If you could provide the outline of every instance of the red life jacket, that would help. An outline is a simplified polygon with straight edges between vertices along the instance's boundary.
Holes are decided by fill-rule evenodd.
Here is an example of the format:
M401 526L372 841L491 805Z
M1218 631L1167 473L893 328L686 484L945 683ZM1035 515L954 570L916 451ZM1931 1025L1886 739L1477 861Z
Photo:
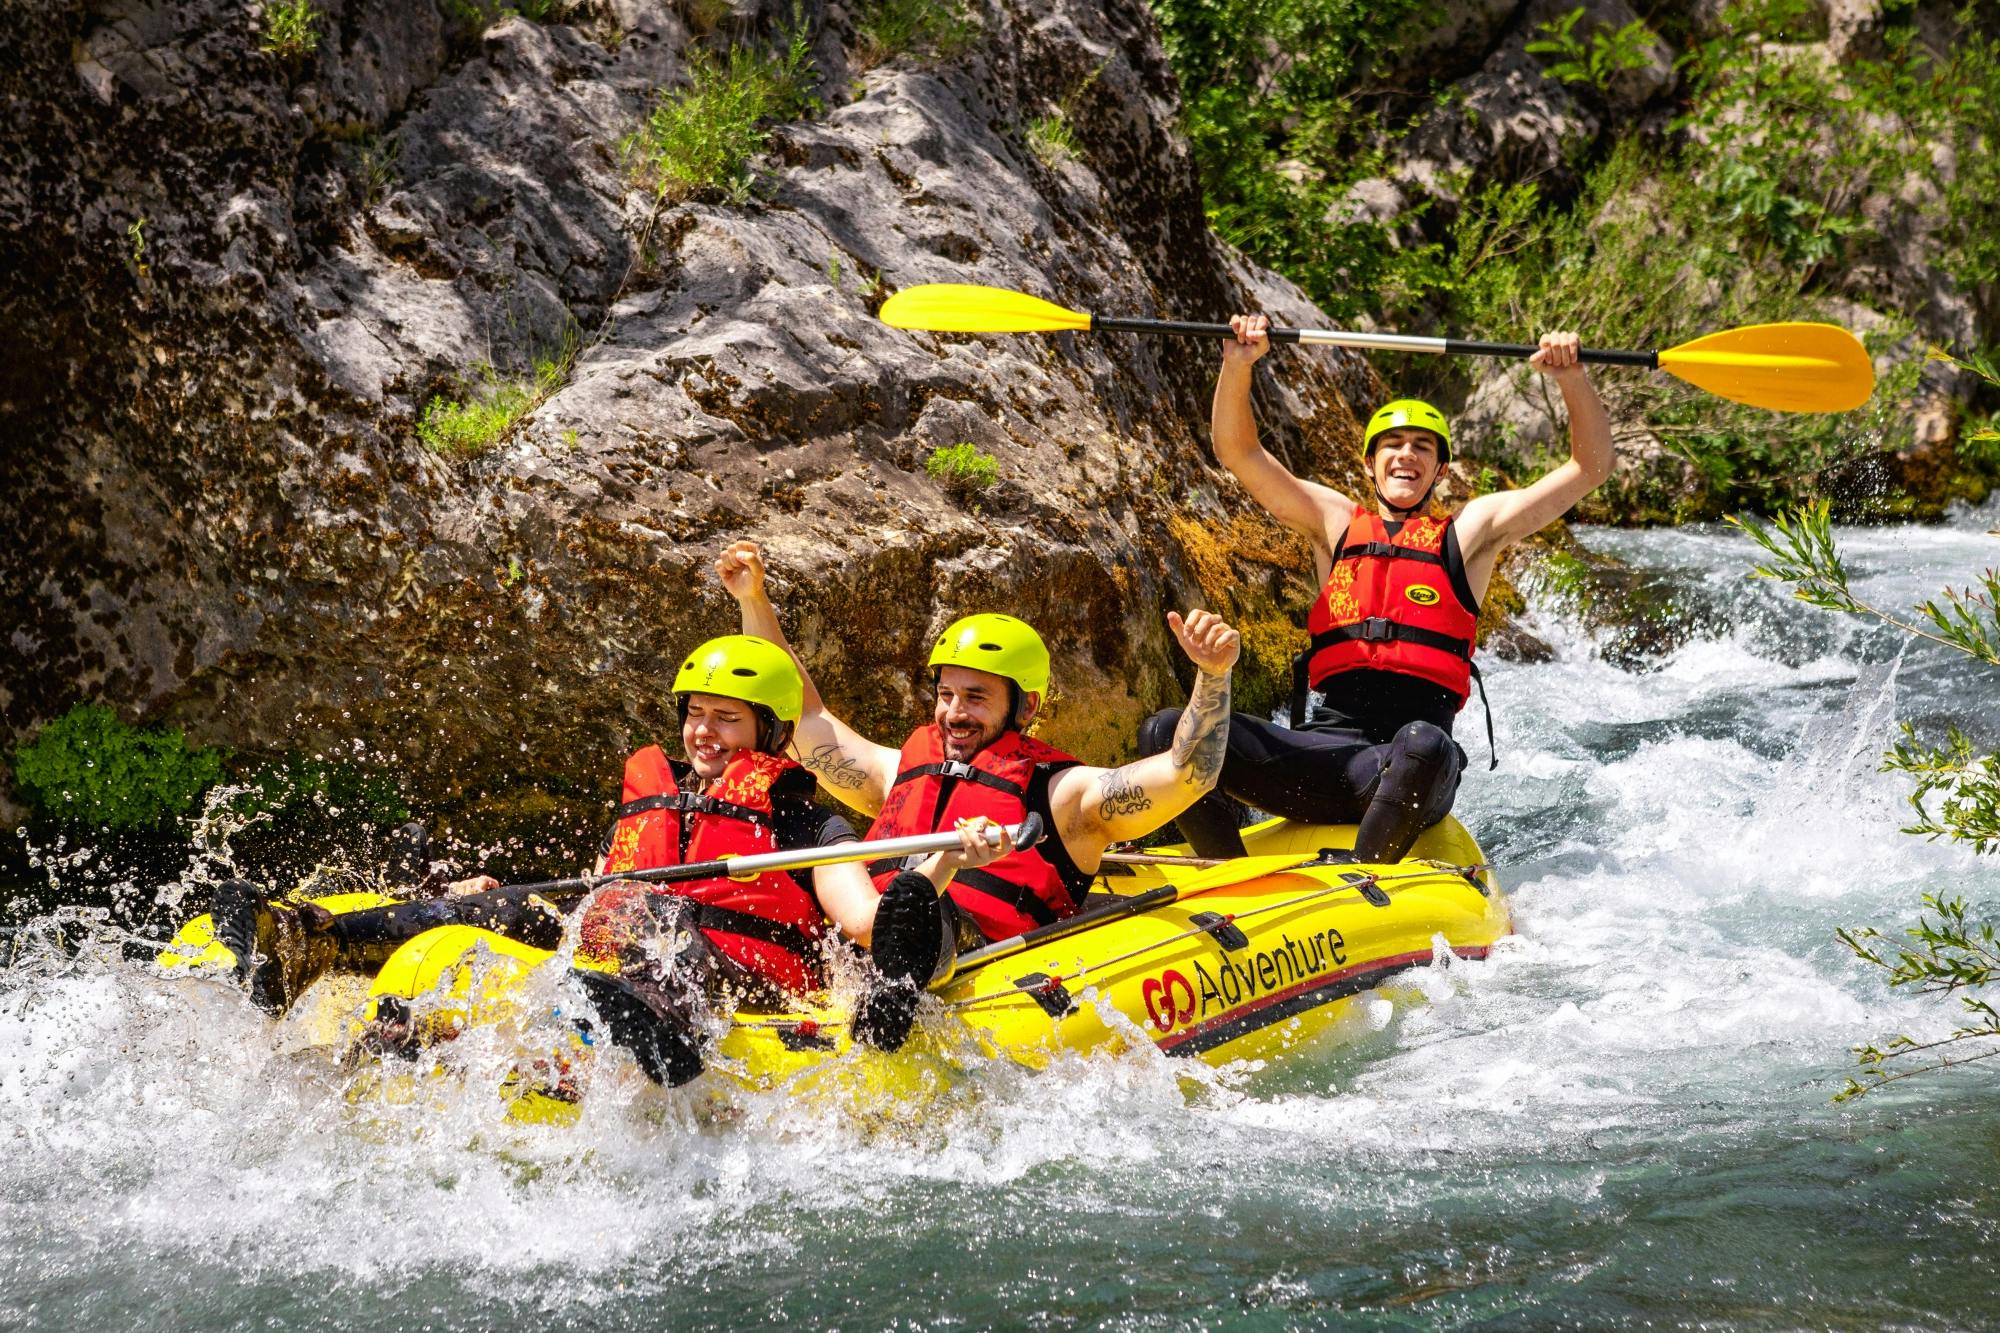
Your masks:
M785 758L750 750L737 751L717 780L699 795L680 790L687 768L668 759L658 746L646 746L626 760L622 805L605 854L604 874L712 860L727 855L768 853L779 849L772 827L772 787L800 766ZM746 882L724 877L680 883L616 885L598 892L581 925L580 953L613 961L644 927L643 897L661 892L687 898L698 904L695 923L718 951L786 992L807 992L821 985L817 943L824 921L817 902L787 872L768 872ZM693 821L683 854L682 819Z
M1409 519L1393 537L1377 513L1357 507L1325 585L1307 616L1311 639L1306 677L1315 688L1339 672L1365 668L1398 672L1430 681L1453 694L1462 708L1470 693L1477 615L1464 607L1452 585L1443 547L1453 519L1424 516Z
M945 759L940 730L934 723L913 733L900 753L899 770L882 809L867 834L868 839L918 835L954 826L958 820L981 815L1003 824L1017 824L1028 811L1027 796L1037 769L1058 770L1078 764L1079 760L1010 729L966 763ZM1058 868L1039 848L1016 851L984 867L958 870L948 888L947 894L990 940L999 940L1077 913L1079 905ZM900 860L870 864L877 888L882 890L902 867Z

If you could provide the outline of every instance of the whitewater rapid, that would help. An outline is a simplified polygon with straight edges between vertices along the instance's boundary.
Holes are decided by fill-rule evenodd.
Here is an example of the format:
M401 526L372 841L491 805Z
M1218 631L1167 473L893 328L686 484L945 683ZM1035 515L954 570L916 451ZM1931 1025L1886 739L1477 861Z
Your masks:
M239 994L126 960L113 931L72 952L25 942L0 980L0 1326L480 1326L504 1320L596 1327L1185 1327L1910 1323L1967 1326L1992 1319L2000 1077L1975 1071L1833 1106L1856 1044L1897 1032L1937 1037L1954 1023L1950 1005L1890 991L1833 938L1839 925L1907 925L1926 891L1955 892L2000 911L2000 860L1905 836L1907 779L1875 771L1898 718L1957 722L1988 750L2000 743L2000 692L1991 673L1884 629L1794 604L1783 588L1746 579L1751 547L1733 531L1582 532L1584 544L1671 582L1693 637L1640 672L1617 667L1553 593L1532 598L1530 624L1555 650L1549 663L1488 666L1502 765L1489 774L1479 727L1460 728L1472 761L1458 807L1512 891L1518 930L1487 959L1421 975L1424 1004L1372 1007L1373 1032L1275 1067L1211 1071L1154 1054L1062 1059L1039 1073L992 1063L914 1107L726 1091L657 1092L629 1069L608 1071L573 1129L513 1125L490 1094L437 1080L408 1105L353 1104L350 1077L311 1052L288 1051ZM1942 526L1843 532L1861 596L1900 609L2000 562L1992 507Z

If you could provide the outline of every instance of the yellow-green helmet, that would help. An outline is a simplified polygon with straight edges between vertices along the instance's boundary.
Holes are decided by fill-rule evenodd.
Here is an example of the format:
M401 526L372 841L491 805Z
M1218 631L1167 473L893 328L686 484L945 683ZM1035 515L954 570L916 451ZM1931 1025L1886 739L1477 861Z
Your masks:
M1372 455L1375 438L1388 431L1400 427L1428 429L1438 437L1440 463L1449 463L1451 458L1451 437L1447 419L1435 406L1418 399L1398 399L1385 404L1372 415L1367 424L1364 435L1363 455L1365 459Z
M1046 694L1050 672L1050 659L1045 645L1034 629L1019 619L1002 614L984 613L964 617L950 625L936 642L927 663L933 667L956 665L984 671L1012 680L1024 693Z
M671 689L677 695L699 692L737 699L766 708L781 722L797 722L802 715L803 685L797 666L786 651L768 640L740 634L717 637L698 646L682 663Z

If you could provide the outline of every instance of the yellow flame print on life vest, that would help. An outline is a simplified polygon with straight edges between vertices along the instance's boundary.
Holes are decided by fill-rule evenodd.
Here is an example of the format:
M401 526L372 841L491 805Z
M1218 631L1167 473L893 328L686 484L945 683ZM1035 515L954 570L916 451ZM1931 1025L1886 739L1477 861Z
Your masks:
M1406 598L1417 605L1426 606L1436 605L1440 600L1440 594L1435 588L1424 584L1412 584L1404 590Z

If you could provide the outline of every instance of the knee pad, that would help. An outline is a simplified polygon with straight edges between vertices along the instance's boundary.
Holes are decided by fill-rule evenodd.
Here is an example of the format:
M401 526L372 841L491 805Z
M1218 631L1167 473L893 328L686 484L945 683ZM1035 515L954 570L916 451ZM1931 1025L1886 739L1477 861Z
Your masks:
M1141 723L1138 734L1138 750L1143 757L1167 751L1171 746L1174 733L1182 715L1182 709L1170 708L1154 713Z
M1415 721L1407 724L1398 731L1394 739L1395 747L1400 754L1419 764L1432 769L1440 768L1450 759L1454 742L1448 733L1430 722Z

